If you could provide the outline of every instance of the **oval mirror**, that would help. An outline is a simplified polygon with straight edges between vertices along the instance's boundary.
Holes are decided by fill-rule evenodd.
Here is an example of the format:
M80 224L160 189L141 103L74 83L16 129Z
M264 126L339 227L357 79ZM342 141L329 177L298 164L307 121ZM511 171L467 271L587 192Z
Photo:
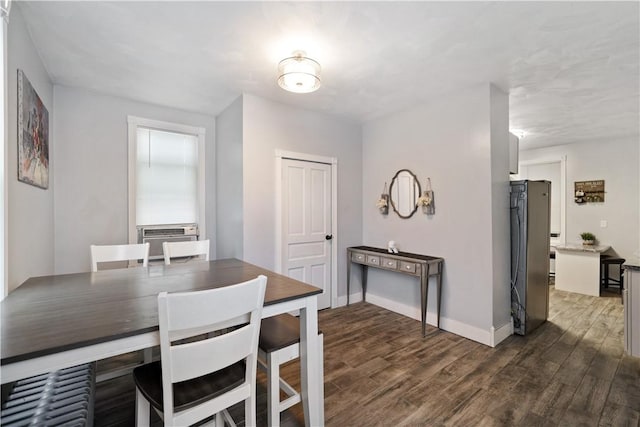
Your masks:
M401 169L396 173L391 182L389 189L390 200L392 208L401 218L409 218L417 211L417 201L421 194L421 190L419 182L415 174L407 169Z

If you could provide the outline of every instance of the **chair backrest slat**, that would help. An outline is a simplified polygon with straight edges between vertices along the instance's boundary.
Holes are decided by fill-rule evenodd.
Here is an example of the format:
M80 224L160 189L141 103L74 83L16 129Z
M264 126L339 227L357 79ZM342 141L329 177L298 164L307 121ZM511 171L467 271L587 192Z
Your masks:
M254 309L257 303L255 292L255 285L252 280L240 284L218 288L214 293L210 290L168 294L171 298L171 303L167 308L167 329L171 332L200 328L209 325L213 325L233 319L238 318L238 324L247 320L245 316Z
M163 247L164 261L166 265L170 264L172 258L185 257L192 257L197 256L205 261L209 261L209 256L210 240L206 240L175 242L163 242Z
M171 349L171 381L174 383L198 377L217 371L233 364L247 357L252 351L251 347L253 330L249 324L231 332L211 338L179 345L173 345Z
M91 256L92 272L98 272L98 263L119 261L142 260L144 268L148 266L148 262L150 243L145 243L141 244L107 245L90 245Z

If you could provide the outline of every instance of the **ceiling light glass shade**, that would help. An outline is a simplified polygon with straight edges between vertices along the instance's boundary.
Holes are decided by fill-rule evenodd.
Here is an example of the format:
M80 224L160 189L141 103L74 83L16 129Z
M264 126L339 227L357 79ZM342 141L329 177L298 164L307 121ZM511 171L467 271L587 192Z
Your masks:
M320 64L316 61L305 56L304 52L299 51L292 54L294 55L279 62L278 69L278 82L279 86L288 91L299 93L309 93L318 89L321 85L320 76Z

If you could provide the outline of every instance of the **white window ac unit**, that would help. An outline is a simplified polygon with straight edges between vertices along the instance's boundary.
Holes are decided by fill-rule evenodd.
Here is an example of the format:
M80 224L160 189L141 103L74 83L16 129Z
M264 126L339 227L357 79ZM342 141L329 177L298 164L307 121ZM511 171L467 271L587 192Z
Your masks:
M191 241L198 240L199 234L197 224L180 224L174 225L171 224L167 225L138 226L138 243L150 243L149 260L164 259L162 243L166 241L170 242Z

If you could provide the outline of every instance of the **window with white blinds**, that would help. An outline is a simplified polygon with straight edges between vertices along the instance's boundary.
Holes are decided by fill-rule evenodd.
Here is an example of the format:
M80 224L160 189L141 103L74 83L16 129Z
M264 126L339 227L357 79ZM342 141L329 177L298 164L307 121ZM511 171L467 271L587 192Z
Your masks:
M138 127L137 131L136 182L136 225L146 225L188 223L198 223L198 138L194 135L157 130L142 127Z
M204 235L205 221L205 193L204 128L183 125L129 116L128 120L129 134L129 239L131 244L137 241L137 226L197 223L200 235Z

